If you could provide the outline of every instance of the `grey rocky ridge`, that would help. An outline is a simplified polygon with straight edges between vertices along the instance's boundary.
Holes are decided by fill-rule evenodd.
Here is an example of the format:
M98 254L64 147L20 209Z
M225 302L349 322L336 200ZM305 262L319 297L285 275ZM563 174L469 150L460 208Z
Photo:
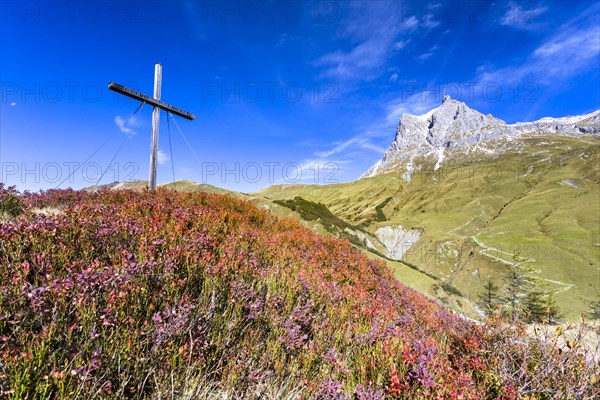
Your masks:
M441 105L425 114L419 116L408 114L402 115L397 128L395 140L386 151L381 159L359 178L365 178L388 172L400 168L405 170L403 177L408 180L418 167L416 159L435 159L435 170L445 161L466 152L480 153L490 155L519 145L519 140L514 140L526 135L595 135L600 134L600 110L585 115L559 118L545 118L532 122L521 122L510 124L489 114L485 115L469 107L463 102L444 96Z

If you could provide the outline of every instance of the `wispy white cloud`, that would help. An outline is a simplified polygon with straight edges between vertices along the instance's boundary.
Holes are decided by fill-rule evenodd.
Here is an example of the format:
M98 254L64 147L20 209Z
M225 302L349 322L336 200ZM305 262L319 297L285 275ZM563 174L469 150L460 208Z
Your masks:
M374 162L383 155L387 148L393 140L396 127L402 115L406 113L417 115L421 115L440 105L439 100L434 96L418 93L403 97L388 101L382 109L379 118L375 118L373 122L357 128L358 133L346 140L333 143L329 149L312 153L315 156L299 164L303 174L302 182L310 183L316 168L323 172L325 167L332 168L332 164L338 169L335 176L347 176L351 171L347 168L370 159Z
M419 19L415 16L413 15L401 23L400 27L401 27L403 31L412 31L416 29L419 25Z
M316 61L316 65L327 67L322 76L342 80L360 79L369 81L384 73L384 66L394 52L405 48L411 39L406 37L418 31L432 29L439 24L430 13L420 19L413 15L408 17L402 15L402 3L397 1L390 2L386 1L366 2L359 1L349 3L350 12L348 22L342 26L341 36L348 40L351 49L334 51L323 55Z
M344 141L334 143L333 147L328 150L313 153L321 162L329 161L332 157L342 155L347 157L350 153L356 153L365 154L365 150L382 156L393 137L395 127L404 113L419 115L423 114L435 107L439 106L437 100L431 97L427 97L417 93L402 99L396 99L387 103L383 110L383 116L375 123L366 126L360 129L360 134L354 136Z
M559 27L552 36L547 39L530 54L523 64L519 65L496 69L489 66L480 67L478 81L489 82L500 82L504 84L515 82L532 82L540 84L557 84L582 72L598 67L598 58L600 54L600 16L596 6L590 8L574 19Z
M514 27L515 28L531 30L538 29L542 24L542 19L541 17L549 8L537 2L519 2L510 0L506 5L506 9L505 14L501 17L499 21L501 25Z
M135 116L132 116L126 119L125 119L120 116L116 116L114 120L116 125L122 133L132 136L137 134L134 128L139 125L138 121Z
M16 102L12 102L10 105L12 106L10 107L13 107L17 105L17 103Z
M349 148L360 149L364 149L374 151L381 154L384 150L386 150L375 144L371 143L368 137L360 136L355 136L345 141L336 143L334 147L328 150L320 152L316 152L314 155L322 159L327 159L327 158L342 152Z
M167 163L170 159L169 155L160 149L158 149L157 154L157 161L159 165L163 165Z
M380 128L389 127L398 123L403 114L421 115L426 113L439 105L439 99L436 99L435 96L427 96L427 93L423 92L419 92L411 95L402 97L388 102L385 108L385 115L383 119L386 125L380 126Z
M409 96L388 101L382 109L381 117L374 119L374 122L358 128L359 134L343 142L338 142L331 150L314 154L327 160L341 155L346 159L354 160L351 163L355 166L358 160L362 161L372 159L373 164L383 155L387 148L394 139L395 131L401 117L406 113L416 115L422 115L439 105L439 99L434 98L434 96L425 96L420 93L416 93Z
M288 34L286 33L284 33L280 35L275 46L276 47L280 47L284 45L288 42L290 38Z
M393 45L394 50L401 50L405 48L410 43L410 39L403 39L405 40L400 40L394 43L394 47Z
M439 45L435 45L429 49L430 50L422 54L418 57L419 60L424 61L428 59L433 55L435 54L435 52L439 49Z
M188 22L192 28L192 34L195 39L203 41L207 38L206 29L207 24L205 23L206 19L206 15L202 15L202 12L198 10L199 2L189 1L183 1L181 4L184 10L184 14L187 18Z
M386 148L374 142L379 140L369 133L357 135L344 141L336 142L329 149L321 151L314 152L312 157L305 160L299 163L297 169L302 172L298 182L309 183L335 183L337 179L345 176L350 172L350 168L356 164L356 160L373 156L377 157L384 153ZM289 176L279 183L290 182ZM293 181L295 177L291 177Z
M430 13L424 16L422 20L422 25L427 29L432 29L436 27L441 24L441 22L434 14Z

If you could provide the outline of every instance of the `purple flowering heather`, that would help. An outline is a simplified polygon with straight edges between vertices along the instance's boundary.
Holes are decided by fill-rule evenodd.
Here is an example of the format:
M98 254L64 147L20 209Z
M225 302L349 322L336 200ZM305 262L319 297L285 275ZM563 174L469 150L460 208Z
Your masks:
M376 389L366 388L362 385L358 384L355 389L354 398L356 400L381 400L385 397L382 391Z
M321 400L350 400L350 396L345 392L343 383L335 381L331 379L326 379L319 387L319 389L316 395L316 399Z

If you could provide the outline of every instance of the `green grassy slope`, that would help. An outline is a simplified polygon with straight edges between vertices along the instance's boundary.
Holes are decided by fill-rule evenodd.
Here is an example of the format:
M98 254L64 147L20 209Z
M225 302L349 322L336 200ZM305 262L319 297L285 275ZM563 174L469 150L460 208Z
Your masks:
M475 300L485 280L492 279L501 282L511 263L521 260L534 271L534 275L546 290L554 291L567 319L576 320L600 289L600 169L597 137L532 136L523 139L522 148L497 155L465 154L457 161L450 160L434 172L434 161L420 160L422 168L408 183L399 177L405 172L400 165L395 172L349 183L327 186L307 185L272 186L254 194L258 198L282 204L296 198L320 204L338 218L368 233L373 233L380 227L401 225L405 228L419 228L425 233L401 260L454 287L469 299Z
M435 171L435 159L421 158L412 161L421 167L408 182L402 178L407 169L400 163L392 172L353 182L333 185L276 185L248 195L188 181L178 181L164 186L183 191L207 191L249 200L277 216L298 219L306 226L320 233L347 239L356 246L367 250L372 257L385 259L397 278L406 285L439 300L447 306L473 317L477 316L474 306L485 281L490 279L502 285L511 263L520 262L531 270L542 289L555 293L566 320L577 320L600 290L600 139L596 137L525 136L513 149L499 154L467 153L454 158L450 157ZM379 228L400 226L405 229L414 228L422 232L421 238L398 260L392 260L374 234ZM146 181L127 183L127 188L144 188Z

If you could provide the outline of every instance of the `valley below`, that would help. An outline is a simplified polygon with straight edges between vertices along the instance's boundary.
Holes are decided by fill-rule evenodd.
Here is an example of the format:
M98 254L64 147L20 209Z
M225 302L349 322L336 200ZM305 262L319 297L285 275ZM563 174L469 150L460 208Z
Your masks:
M509 152L493 157L477 155L447 164L436 170L433 160L422 162L420 171L414 172L410 182L402 179L405 169L345 184L326 186L299 186L270 187L253 195L252 200L279 215L296 217L318 231L345 238L375 256L386 259L402 282L438 299L449 307L477 318L477 298L486 281L503 282L511 266L523 266L547 291L554 292L567 320L578 320L598 294L600 281L599 205L599 137L576 138L531 136L524 139L525 150ZM411 267L410 276L402 276L407 269L401 267Z

